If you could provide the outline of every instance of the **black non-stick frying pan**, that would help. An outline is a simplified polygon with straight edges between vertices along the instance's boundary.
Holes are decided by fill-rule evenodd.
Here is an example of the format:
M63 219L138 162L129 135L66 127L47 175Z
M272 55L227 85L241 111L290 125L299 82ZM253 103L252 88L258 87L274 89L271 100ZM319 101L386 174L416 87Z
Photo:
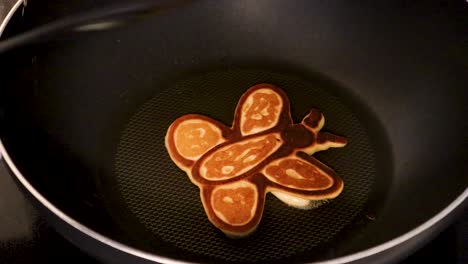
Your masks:
M413 5L400 2L379 6L373 4L358 6L346 1L205 1L129 4L59 21L0 42L0 151L13 176L58 231L81 248L104 261L127 263L159 262L164 263L193 262L231 263L250 262L313 262L334 263L399 260L446 226L468 195L466 132L467 127L468 39L463 16L448 7L430 4ZM188 113L201 113L230 125L238 98L252 85L266 82L282 87L290 97L294 121L299 121L312 106L321 109L327 118L324 129L348 137L348 146L313 155L334 169L345 181L345 189L339 197L315 210L300 210L289 207L268 194L263 218L257 230L247 238L235 240L226 237L207 220L199 196L199 191L169 158L164 145L165 132L174 119Z

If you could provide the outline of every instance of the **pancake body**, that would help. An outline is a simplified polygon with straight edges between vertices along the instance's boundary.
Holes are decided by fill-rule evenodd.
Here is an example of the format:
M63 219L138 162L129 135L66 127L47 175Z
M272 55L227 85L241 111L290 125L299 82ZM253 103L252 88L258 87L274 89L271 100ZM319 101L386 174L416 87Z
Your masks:
M343 189L343 182L332 169L311 156L315 152L325 150L331 147L343 147L348 143L345 138L329 133L320 131L324 125L324 115L318 110L313 108L300 124L294 124L291 117L289 100L283 90L271 84L258 84L248 89L241 97L235 111L233 123L230 127L203 115L190 114L179 117L168 128L166 136L166 148L171 158L178 167L186 172L192 182L199 187L201 199L207 216L211 223L230 237L243 237L254 231L261 220L265 201L265 195L269 192L288 205L302 209L314 208L339 195Z

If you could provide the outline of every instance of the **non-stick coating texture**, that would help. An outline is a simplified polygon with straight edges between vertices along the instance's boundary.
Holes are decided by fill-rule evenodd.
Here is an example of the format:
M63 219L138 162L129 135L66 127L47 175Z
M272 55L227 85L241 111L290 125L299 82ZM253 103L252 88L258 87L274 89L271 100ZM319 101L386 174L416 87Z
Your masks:
M257 261L276 260L310 250L335 236L339 236L340 231L360 212L370 193L376 174L375 167L376 159L366 130L350 109L324 87L318 87L311 81L288 75L255 69L231 69L210 72L191 76L174 83L145 103L131 119L122 134L115 162L115 168L121 194L130 209L140 222L157 237L182 249L216 260L239 262L244 261L253 262ZM257 230L250 237L239 240L228 239L208 221L201 204L198 187L192 184L184 172L173 163L166 152L164 139L167 128L177 117L189 113L200 113L210 116L227 124L231 124L236 103L244 91L251 86L261 82L270 82L283 88L291 99L293 118L298 123L311 107L317 107L323 111L326 120L324 129L347 137L350 143L344 148L330 150L314 155L333 168L343 178L345 185L343 193L335 200L314 210L300 210L287 206L268 193L263 218Z

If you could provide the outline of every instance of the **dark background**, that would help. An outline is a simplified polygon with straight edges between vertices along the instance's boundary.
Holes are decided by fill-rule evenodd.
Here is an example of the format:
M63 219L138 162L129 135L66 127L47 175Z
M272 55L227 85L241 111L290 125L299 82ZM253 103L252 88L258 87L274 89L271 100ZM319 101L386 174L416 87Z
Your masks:
M70 258L80 263L99 263L87 256L60 236L50 227L45 222L20 192L1 163L0 168L0 263L50 263L54 261L66 261ZM110 3L115 4L129 0L29 0L26 8L20 7L5 31L3 37L7 37L64 16L96 8ZM463 213L456 222L439 235L435 240L400 263L406 264L413 263L425 263L429 261L448 263L468 263L468 209ZM455 17L468 17L468 2L461 0L454 1L392 1L392 5L402 5L406 8L413 9L424 8L431 12L453 12Z

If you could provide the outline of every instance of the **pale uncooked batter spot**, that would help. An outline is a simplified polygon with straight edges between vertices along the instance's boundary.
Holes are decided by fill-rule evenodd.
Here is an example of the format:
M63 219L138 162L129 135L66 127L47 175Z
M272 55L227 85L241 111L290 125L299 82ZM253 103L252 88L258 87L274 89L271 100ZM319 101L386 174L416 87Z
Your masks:
M296 170L292 169L287 169L286 172L287 175L293 178L298 179L303 179L305 178L298 173L297 172Z
M256 159L257 156L255 155L251 155L249 156L243 160L243 163L248 163Z
M253 114L255 115L251 115L251 118L255 120L261 120L263 118L261 114Z
M223 174L227 174L231 173L234 169L234 166L223 166L222 168L222 172Z
M226 195L223 199L223 202L232 204L233 203L234 203L233 199L231 197L227 196Z
M202 128L196 128L198 129L194 129L199 132L201 138L205 138L204 137L206 133L206 129Z

